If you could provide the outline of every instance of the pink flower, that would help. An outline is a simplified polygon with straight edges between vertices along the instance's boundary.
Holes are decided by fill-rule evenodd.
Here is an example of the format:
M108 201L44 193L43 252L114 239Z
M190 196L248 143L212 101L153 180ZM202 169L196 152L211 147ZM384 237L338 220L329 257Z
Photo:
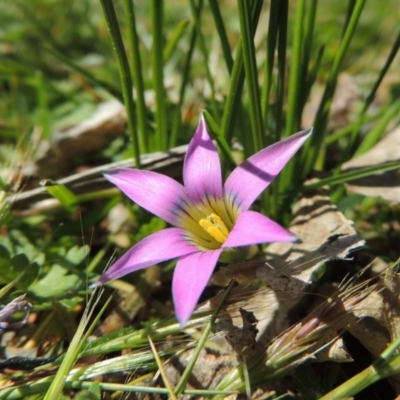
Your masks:
M188 321L222 253L228 252L235 248L262 243L288 241L295 241L296 237L275 222L260 213L249 210L250 206L281 170L310 135L312 130L301 131L256 153L234 169L223 186L220 161L217 151L208 133L204 119L202 116L196 131L190 143L184 160L183 175L184 186L169 177L154 172L134 169L118 169L106 173L105 177L114 184L136 203L169 223L172 227L157 232L147 237L132 247L101 276L95 286L158 263L179 257L173 276L172 291L177 319L183 325Z

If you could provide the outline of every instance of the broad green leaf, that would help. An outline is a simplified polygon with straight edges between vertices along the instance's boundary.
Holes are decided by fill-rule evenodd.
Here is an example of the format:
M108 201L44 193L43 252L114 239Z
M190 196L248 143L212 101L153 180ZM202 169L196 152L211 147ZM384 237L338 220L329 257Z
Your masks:
M42 279L32 284L28 289L29 293L37 298L45 301L63 299L61 298L69 297L77 291L83 284L82 280L76 275L68 274L67 269L55 263L50 269L46 276Z

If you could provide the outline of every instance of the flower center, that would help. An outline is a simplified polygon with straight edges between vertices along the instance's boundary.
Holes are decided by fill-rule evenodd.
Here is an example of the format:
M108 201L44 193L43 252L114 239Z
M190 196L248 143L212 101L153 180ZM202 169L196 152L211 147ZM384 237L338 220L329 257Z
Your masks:
M200 219L199 224L201 227L217 241L220 243L224 243L227 238L229 234L229 230L227 228L225 224L222 220L217 214L212 213L205 218Z

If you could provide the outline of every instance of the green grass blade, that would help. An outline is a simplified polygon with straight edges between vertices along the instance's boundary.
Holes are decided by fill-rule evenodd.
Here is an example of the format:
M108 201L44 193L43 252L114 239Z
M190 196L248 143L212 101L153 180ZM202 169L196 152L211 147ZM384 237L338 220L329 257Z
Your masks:
M51 134L49 117L48 98L48 90L46 86L45 80L41 71L37 71L35 74L36 79L36 83L38 104L38 109L39 123L42 130L42 135L43 139L49 139Z
M314 122L314 133L310 139L305 145L304 150L302 153L302 173L303 177L313 169L322 149L326 129L332 101L341 65L344 57L349 47L353 36L358 24L359 18L365 4L366 0L357 0L347 26L329 74L325 89Z
M60 202L64 208L71 212L74 211L78 204L78 199L75 194L64 185L61 185L48 179L45 180L40 182L40 183L52 197L60 201Z
M87 70L81 67L70 59L68 56L63 54L57 50L53 48L48 48L46 47L43 49L49 53L64 64L68 66L71 70L77 73L89 81L90 83L103 89L122 102L124 101L123 95L118 87L112 85L97 78Z
M216 319L221 309L233 286L234 281L231 281L224 293L222 297L220 302L213 313L208 323L204 329L203 333L197 344L194 352L191 359L187 365L184 372L183 372L180 380L176 386L175 391L176 394L179 395L184 391L184 388L191 376L192 371L203 347L204 347Z
M155 146L152 150L166 149L168 144L167 125L167 107L164 83L164 68L163 49L164 45L163 40L163 3L157 0L151 0L150 5L150 9L152 28L152 68L156 101L156 110L155 117L156 127Z
M272 75L274 64L276 45L278 36L279 20L279 12L281 1L279 0L271 0L269 13L269 17L267 39L266 58L264 64L264 68L262 92L262 111L264 118L265 129L268 129L270 94L272 83Z
M231 149L225 138L221 133L221 131L215 121L212 117L207 111L202 111L208 126L211 130L210 135L217 141L219 148L228 164L228 167L232 170L237 166L232 155Z
M287 42L288 20L288 0L282 0L279 6L279 29L277 46L278 50L277 54L278 70L276 93L275 131L273 138L273 142L280 140L282 136L284 113L284 104L286 95L285 88L287 77L286 65L287 53Z
M398 101L386 108L386 112L382 116L377 123L367 134L362 140L354 155L356 157L364 153L373 147L382 137L385 131L388 124L395 118L399 115L400 111L400 101Z
M390 67L397 54L400 47L400 30L394 42L390 52L386 60L384 65L380 71L377 79L366 99L364 108L368 109L372 103L375 97L377 91L383 79Z
M177 141L180 128L181 130L182 120L181 116L182 114L182 107L186 88L189 83L190 77L190 69L192 61L192 58L195 47L197 35L196 27L193 27L192 29L189 47L183 69L182 70L182 79L179 92L179 98L178 103L176 107L173 124L169 141L169 148L175 147L177 145Z
M207 81L210 86L211 94L211 105L214 115L218 115L218 106L216 101L215 92L215 87L214 80L211 73L209 66L209 61L208 52L204 38L201 28L201 14L199 11L202 7L203 0L198 1L200 6L196 7L195 0L189 0L190 5L193 18L197 33L197 37L199 48L203 58L203 64L206 77Z
M228 94L225 103L221 126L221 134L226 138L228 142L232 139L235 128L237 117L242 114L241 107L241 98L243 89L244 79L243 49L241 43L237 49L231 76ZM254 1L252 4L251 18L253 27L257 26L261 11L262 6L262 2L258 1Z
M0 397L9 400L14 400L27 399L27 396L32 396L36 394L41 394L50 387L51 378L42 378L40 381L11 388L0 389ZM134 393L140 393L154 395L156 394L165 395L169 394L167 389L163 388L139 385L132 386L128 384L108 383L99 382L98 387L103 391L108 391L114 394L119 392ZM200 396L223 396L220 398L225 398L230 395L238 394L239 393L236 391L212 390L200 389L188 389L183 392L183 394L199 397ZM64 388L67 390L80 389L89 389L93 386L93 381L67 381ZM60 397L55 400L63 399ZM43 397L34 397L38 399Z
M86 344L86 339L91 331L84 333L95 309L96 304L99 299L96 299L93 305L89 303L86 307L74 336L68 348L67 353L62 358L61 364L52 382L43 399L46 400L53 400L61 398L61 395L68 375L79 356L80 351ZM93 329L110 302L111 298L105 303L100 311L91 325L91 329Z
M326 146L328 146L336 142L342 138L346 136L350 136L355 126L358 126L359 122L357 119L357 121L342 128L330 134L326 138L324 142ZM369 123L374 121L380 118L387 112L388 106L386 106L379 109L373 114L366 116L363 123Z
M296 5L296 13L294 25L291 62L290 67L290 71L288 95L286 120L285 137L289 136L298 130L300 123L300 117L298 114L298 104L300 97L300 86L302 82L300 80L302 69L302 59L303 37L303 24L305 17L305 0L299 0Z
M144 97L145 87L143 76L141 56L139 46L139 37L137 32L135 11L133 1L129 0L123 0L123 3L125 14L126 23L128 28L128 41L130 52L130 61L131 73L135 89L136 97L136 109L138 140L140 153L144 153L149 152L147 116L148 112Z
M358 394L361 391L378 380L398 374L400 370L400 355L396 355L394 354L398 349L400 345L400 338L396 338L372 364L372 365L365 369L322 397L321 400L337 400L351 397Z
M400 32L399 32L395 41L392 46L391 50L386 60L384 65L380 71L378 76L370 92L366 98L361 112L358 120L358 124L354 128L351 137L350 144L344 152L342 158L342 162L348 159L354 149L359 133L361 127L364 123L366 114L374 99L377 91L383 79L391 65L394 59L398 52L400 45ZM356 154L361 154L360 152L365 150L357 149Z
M217 31L221 44L223 55L229 74L233 73L232 72L233 66L233 58L231 53L231 49L229 43L228 37L220 10L219 3L215 0L209 0L210 9L212 13Z
M244 62L245 78L249 95L249 101L250 117L252 129L252 138L253 152L257 152L263 148L263 120L261 112L261 103L258 80L258 72L256 62L254 39L254 29L252 26L250 4L247 0L238 0L238 7L241 32L241 39L243 50Z
M306 184L299 189L301 191L306 190L310 190L327 185L331 186L336 185L342 184L353 180L363 178L375 174L393 170L399 168L400 168L400 164L399 160L394 162L390 162L382 165L376 165L369 167L358 168L358 169L346 172L341 172L340 175L333 175L329 177L321 179L317 181L312 183Z
M136 124L135 117L135 105L133 99L132 87L132 82L129 65L122 38L112 0L100 0L100 1L106 21L112 44L117 58L124 102L126 108L128 129L132 142L134 156L137 168L141 166L138 136L135 129Z
M307 99L316 75L316 70L310 77L309 66L311 60L311 56L313 43L313 39L315 35L314 31L318 0L311 0L308 9L305 21L305 29L303 49L301 70L300 75L300 81L302 83L302 88L299 93L300 98L297 105L297 117L300 123L303 108L306 103ZM313 67L318 69L318 62ZM322 55L321 49L319 59L321 59ZM303 85L306 81L308 85Z
M279 141L281 139L283 130L286 91L285 89L287 77L286 65L287 51L288 12L288 0L280 0L279 9L279 26L277 48L277 57L278 69L276 89L275 120L275 126L273 130L272 140L268 144ZM280 182L285 176L289 176L289 180L291 179L291 175L286 172L287 165L283 172L287 175L281 174L273 181L269 191L264 192L261 199L263 211L268 213L273 219L278 217L279 209L278 205L279 201L278 195Z
M180 39L181 39L189 25L190 25L190 21L187 19L180 21L176 26L171 35L165 46L163 51L163 55L164 63L167 63L170 59L178 45Z

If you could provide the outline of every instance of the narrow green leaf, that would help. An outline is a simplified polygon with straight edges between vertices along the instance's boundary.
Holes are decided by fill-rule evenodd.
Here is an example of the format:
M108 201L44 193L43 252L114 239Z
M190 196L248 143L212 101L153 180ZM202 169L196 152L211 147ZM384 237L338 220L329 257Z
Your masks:
M241 98L243 89L244 79L243 47L240 42L237 50L232 71L228 93L225 103L221 126L221 133L228 141L232 139L238 117L243 115L241 108ZM255 33L254 27L257 26L261 11L262 5L262 1L254 1L252 4L251 17L253 29L253 36ZM239 120L241 125L244 125L242 120Z
M370 92L366 98L361 112L358 120L358 124L353 129L349 146L345 150L341 158L342 162L347 160L350 156L355 146L361 127L364 123L368 109L369 109L375 97L376 92L394 59L399 49L400 45L400 32L399 32L395 41L387 58L383 67L380 71L376 80ZM357 152L359 155L361 150L357 149Z
M187 19L180 21L175 27L169 39L164 47L163 54L164 63L167 63L169 61L175 50L179 41L183 36L190 23L191 22Z
M133 0L123 0L123 4L125 13L125 18L128 29L128 41L130 52L130 62L131 72L135 89L137 113L136 112L137 122L137 126L139 149L142 154L150 151L149 147L147 115L148 112L144 97L145 89L143 76L141 56L139 48L139 38L136 26L136 19Z
M233 58L231 53L231 49L229 43L228 37L223 19L220 11L220 7L217 0L209 0L210 7L214 20L217 31L221 44L223 54L226 65L230 75L232 73L233 63Z
M38 111L39 123L41 127L42 131L42 135L43 139L49 139L50 135L49 108L48 110L48 89L46 86L45 80L41 71L36 71L35 76L36 74L36 82L38 105Z
M345 30L341 43L334 59L332 67L330 70L325 89L314 122L314 133L310 139L305 145L302 154L302 160L301 164L303 177L313 169L322 149L324 139L333 96L336 86L337 80L342 62L349 47L357 26L362 11L365 4L366 0L356 0L351 16Z
M224 157L228 163L231 170L236 166L230 147L227 142L224 136L222 136L221 131L216 122L212 117L207 111L203 111L203 114L206 121L211 130L210 133L211 137L217 141L218 145L221 150Z
M386 109L386 111L378 121L376 125L368 132L361 142L354 155L356 157L364 153L373 147L382 137L385 132L386 128L390 122L400 114L400 102L399 100Z
M309 67L311 59L313 40L315 35L314 31L318 0L311 0L306 14L304 39L303 44L303 49L301 70L299 79L301 83L306 82L309 84L305 85L301 84L299 91L298 108L296 112L297 114L298 121L300 121L304 105L305 105L310 91L316 75L316 70L318 70L319 64L322 57L322 48L319 52L319 62L314 63L314 70L312 74L309 73Z
M103 314L111 300L111 297L107 300L101 309L92 321L94 311L98 301L99 301L99 296L97 300L91 299L92 300L86 307L71 343L69 344L67 352L62 358L62 360L58 370L51 383L44 397L44 400L48 400L59 399L67 380L68 375L76 361L79 357L79 353L86 344L88 337L93 330ZM88 327L89 323L92 319L91 325Z
M182 375L180 380L175 388L175 394L179 395L183 393L185 385L189 380L191 376L193 369L202 349L204 347L215 321L231 290L233 286L233 279L229 284L224 293L222 297L220 302L213 313L208 323L205 327L201 337L197 343L195 350Z
M106 21L111 40L118 62L123 98L126 110L128 129L132 142L134 156L137 168L141 167L139 144L139 139L135 129L136 125L135 114L135 104L133 99L132 86L132 80L128 61L119 26L117 18L112 0L100 0L100 1Z
M181 118L182 110L181 112L186 88L189 83L189 76L193 53L195 48L196 41L197 35L196 29L194 26L192 29L190 42L189 47L184 65L182 72L182 79L179 92L179 100L176 106L175 114L171 134L169 140L169 148L175 147L177 144L178 134L181 127L182 121L182 116Z
M123 96L119 88L112 85L97 78L87 70L81 67L77 64L71 60L69 56L63 54L56 49L50 48L45 47L44 50L51 54L57 59L66 65L72 70L80 75L96 86L100 87L109 93L122 102L123 102Z
M164 4L158 0L150 0L150 10L152 29L152 68L154 87L156 102L156 110L155 115L156 129L155 142L152 150L166 150L168 143L167 126L168 128L167 111L167 106L164 83L164 66L163 49L164 45L163 30L163 12Z
M303 30L303 25L305 17L305 0L299 0L296 4L296 13L294 25L292 48L292 52L290 64L290 71L288 95L286 123L286 127L284 136L287 137L289 136L298 130L300 123L300 117L298 114L298 104L300 97L300 90L302 82L300 80L302 69Z
M40 181L40 185L43 186L50 195L60 201L64 208L70 211L74 210L78 204L78 200L74 193L69 190L65 185L61 185L56 182L49 179Z
M263 120L261 112L261 103L258 80L258 73L255 54L254 37L254 29L252 26L250 4L247 0L238 0L239 16L241 31L241 41L243 50L244 62L245 78L249 95L249 101L250 117L252 128L252 144L254 153L262 149L263 147Z
M264 76L262 90L262 110L264 118L265 129L268 129L269 110L270 98L270 93L272 85L272 75L274 64L275 53L278 35L280 7L281 0L271 0L269 15L268 29L266 47L266 56L264 64Z
M369 176L373 174L389 171L400 168L400 161L395 161L381 165L359 168L355 170L345 172L341 172L340 175L333 175L329 177L321 179L317 181L312 183L306 184L299 189L300 191L305 190L311 190L326 185L331 186L341 184L357 179Z
M195 26L197 33L197 37L199 48L203 58L203 64L206 77L207 81L210 86L211 94L211 102L212 108L214 115L218 115L218 108L216 100L215 91L215 87L214 80L209 67L209 59L208 55L209 53L207 49L204 36L202 32L201 15L199 11L202 6L203 0L199 0L199 5L200 6L196 7L195 0L189 0L190 5Z

